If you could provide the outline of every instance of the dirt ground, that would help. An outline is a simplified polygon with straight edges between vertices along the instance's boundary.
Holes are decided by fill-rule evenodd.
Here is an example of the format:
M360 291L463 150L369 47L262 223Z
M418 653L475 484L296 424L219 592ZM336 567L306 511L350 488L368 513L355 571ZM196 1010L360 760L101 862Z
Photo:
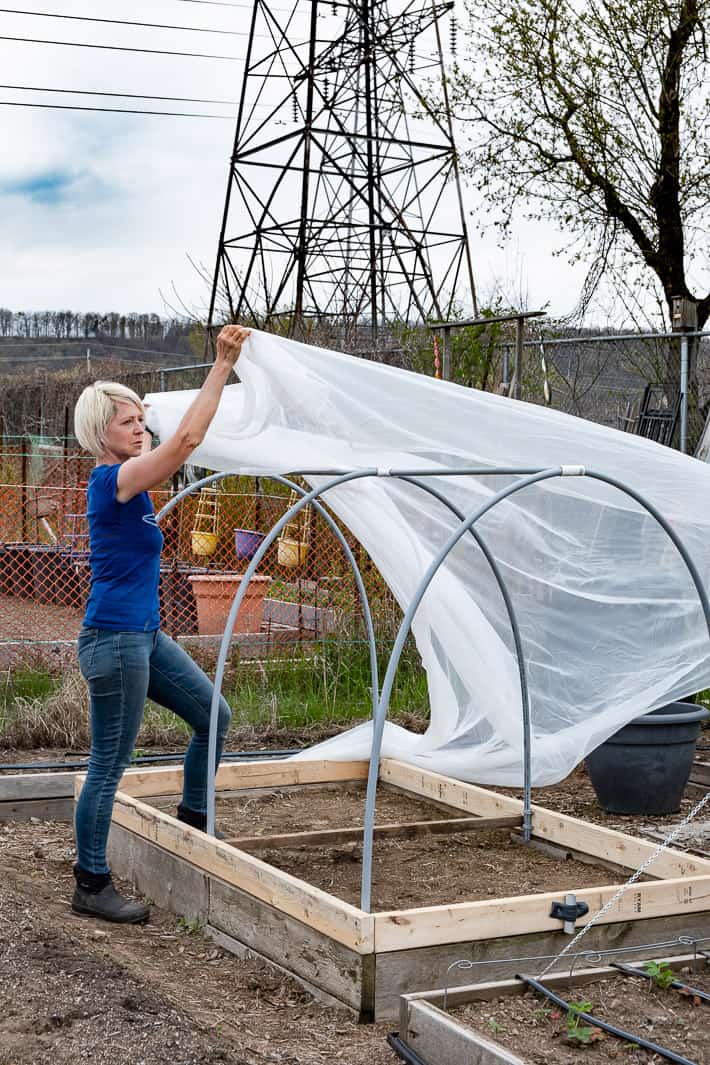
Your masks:
M358 1026L349 1013L316 1003L298 984L255 961L243 961L219 950L201 934L155 906L149 923L141 927L114 926L73 916L69 910L74 855L71 825L55 822L20 822L0 826L0 1065L70 1065L87 1062L97 1065L213 1065L314 1065L334 1061L352 1065L392 1065L398 1060L384 1039L394 1025ZM488 841L463 833L416 843L420 860L422 843L434 847L427 860L436 879L453 864L460 850L468 897L497 895L520 849L507 844L495 857ZM292 802L293 791L244 811L228 827L254 834L284 829L284 811L293 830L318 827L319 817L329 828L339 823L357 824L362 812L359 788L353 788L348 807L325 796L321 812L309 805L305 824L296 806L278 809L279 802ZM650 838L674 825L679 818L614 818L599 809L582 767L562 784L533 793L537 803ZM395 793L383 788L378 800L378 822L445 816L440 809L408 808L404 817ZM412 863L403 851L394 850L404 878L410 880L411 901L402 896L399 905L413 905L421 889ZM543 873L519 865L513 872L515 892L545 889L534 884ZM601 1062L596 1047L572 1050L577 1057L561 1058L559 1037L543 1060L578 1061L582 1055ZM336 867L359 879L359 854L349 844ZM48 760L62 752L3 752L3 761ZM707 855L710 842L700 833L681 842L688 849ZM690 788L683 805L685 813L704 791ZM522 1020L509 1027L515 1038L531 1026ZM300 746L296 737L279 736L279 747ZM444 863L434 857L442 842L451 848ZM318 872L309 855L310 880L318 882ZM608 882L610 874L603 870L599 882ZM521 1053L522 1037L512 1045ZM285 851L271 855L281 862ZM521 875L530 876L521 888Z
M615 879L607 869L571 860L560 860L513 842L510 829L484 832L472 831L407 840L393 839L376 840L373 861L372 906L379 911L513 896L537 892L606 885ZM365 799L365 782L349 783L273 792L241 798L217 799L217 825L230 841L236 837L357 826L362 825ZM356 842L336 845L257 850L259 858L354 905L359 905L362 849ZM377 796L377 824L452 819L440 806L410 798L389 785L380 785ZM173 813L174 803L159 801L154 805Z
M70 913L73 851L70 825L63 823L16 823L0 826L0 1065L163 1065L319 1065L336 1061L354 1065L390 1065L398 1060L384 1040L391 1026L358 1026L347 1012L317 1004L299 985L256 961L243 961L220 950L198 931L192 931L173 915L155 907L146 926L118 926L80 918Z
M469 1004L451 1010L451 1014L459 1023L472 1028L522 1057L530 1065L577 1065L582 1059L590 1065L656 1065L661 1059L648 1050L579 1021L576 1036L569 1034L567 1013L541 995L531 992L519 997ZM567 1001L575 1003L596 1018L702 1065L710 1061L710 1026L708 1022L709 1004L673 989L662 989L647 979L619 975L582 986L558 989L557 993ZM680 981L706 993L710 993L710 972L691 973L687 971L679 975Z

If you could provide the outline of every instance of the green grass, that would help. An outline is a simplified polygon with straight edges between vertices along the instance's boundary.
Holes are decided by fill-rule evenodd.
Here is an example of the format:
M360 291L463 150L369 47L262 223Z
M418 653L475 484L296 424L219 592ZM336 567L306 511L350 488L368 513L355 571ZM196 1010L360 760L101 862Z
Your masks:
M233 711L232 730L236 733L246 730L337 730L368 719L372 713L372 689L368 647L365 643L329 639L314 645L311 649L284 647L284 657L276 660L232 662L225 677L224 693ZM7 674L0 704L0 746L23 748L51 746L87 749L90 742L88 692L78 669L57 676L39 668L18 670ZM421 730L428 722L429 707L426 679L412 641L405 648L396 677L388 716ZM189 726L174 714L148 700L137 744L141 749L158 744L182 744L192 734ZM387 659L386 646L379 662L381 686Z
M267 721L294 728L320 724L346 724L369 718L372 712L372 685L368 646L364 644L323 641L310 656L299 654L289 660L264 663L257 669L247 664L236 670L226 696L234 709L235 721L255 725ZM413 646L406 650L399 667L390 705L391 716L414 715L426 720L428 713L428 695L425 675ZM380 654L379 678L381 686L386 665L386 656Z
M12 705L17 699L44 699L57 690L61 685L61 678L51 674L42 668L34 669L27 667L23 667L12 672L8 671L4 679L2 698L2 706Z

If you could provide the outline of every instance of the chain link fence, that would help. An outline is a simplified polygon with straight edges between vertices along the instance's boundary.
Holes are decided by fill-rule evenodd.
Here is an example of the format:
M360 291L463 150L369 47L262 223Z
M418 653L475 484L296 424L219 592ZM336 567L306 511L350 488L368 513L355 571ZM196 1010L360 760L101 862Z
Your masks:
M73 656L89 590L90 574L86 488L93 461L79 451L66 449L30 451L7 447L0 459L0 663L6 670L26 661L60 664ZM216 654L229 608L242 576L260 543L296 498L281 485L268 479L230 477L185 499L161 524L165 542L161 561L160 606L162 628L208 663ZM308 506L288 525L266 552L237 619L233 646L241 659L266 659L289 654L297 644L302 650L320 641L363 642L365 637L362 610L353 575L342 547L322 517ZM401 615L390 593L362 546L343 528L364 579L379 638L389 642ZM174 494L168 486L151 494L156 512Z
M5 672L6 694L17 670L57 673L76 670L76 643L91 579L85 493L93 462L68 437L36 435L8 436L7 424L0 445L0 665ZM232 645L231 664L250 664L256 670L308 660L316 668L324 647L347 663L349 650L363 651L358 660L365 698L368 668L363 617L355 582L340 543L320 515L308 507L298 520L287 527L265 554L251 595L242 606ZM170 513L162 526L165 539L160 578L161 625L208 669L214 665L226 616L238 583L258 545L292 502L288 490L269 478L226 478L215 491L197 492ZM526 340L522 350L521 398L623 430L655 435L644 427L644 409L661 423L669 445L679 447L680 342L676 336L550 336ZM402 615L397 605L363 547L339 524L355 556L369 595L380 651L387 653ZM710 346L703 335L691 342L688 372L687 450L692 454L703 430L710 394ZM205 366L185 366L134 374L130 382L140 393L169 387L194 387L202 382ZM513 372L514 345L499 337L487 352L488 388L504 392ZM155 512L175 493L175 483L153 493ZM454 346L452 365L455 379L461 379Z

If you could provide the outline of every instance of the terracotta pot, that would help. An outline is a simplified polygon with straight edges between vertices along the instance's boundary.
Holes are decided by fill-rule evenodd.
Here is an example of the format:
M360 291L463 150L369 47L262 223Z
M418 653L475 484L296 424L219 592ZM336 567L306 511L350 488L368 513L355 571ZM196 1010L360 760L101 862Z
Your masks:
M215 574L193 575L188 576L196 602L198 631L199 635L222 635L230 609L243 578L240 574ZM263 601L272 578L256 575L250 580L236 620L234 631L244 633L255 633L260 631L263 617Z

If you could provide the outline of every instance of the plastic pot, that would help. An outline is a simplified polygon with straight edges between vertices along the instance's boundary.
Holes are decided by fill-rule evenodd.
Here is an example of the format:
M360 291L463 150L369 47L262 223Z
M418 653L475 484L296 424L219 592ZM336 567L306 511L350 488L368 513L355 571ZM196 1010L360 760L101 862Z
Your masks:
M683 793L689 778L701 723L708 715L708 710L693 703L674 702L633 720L586 757L586 765L597 797L603 810L618 814L661 815L675 813L679 810Z
M237 558L241 560L251 560L266 536L258 531L235 528L234 532L235 536L235 550Z
M201 635L221 635L224 631L228 615L242 579L240 574L218 574L190 575L187 579L191 585L196 604L198 632ZM271 581L271 577L254 575L250 580L236 619L234 631L238 633L259 633L262 624L264 607L263 601Z

